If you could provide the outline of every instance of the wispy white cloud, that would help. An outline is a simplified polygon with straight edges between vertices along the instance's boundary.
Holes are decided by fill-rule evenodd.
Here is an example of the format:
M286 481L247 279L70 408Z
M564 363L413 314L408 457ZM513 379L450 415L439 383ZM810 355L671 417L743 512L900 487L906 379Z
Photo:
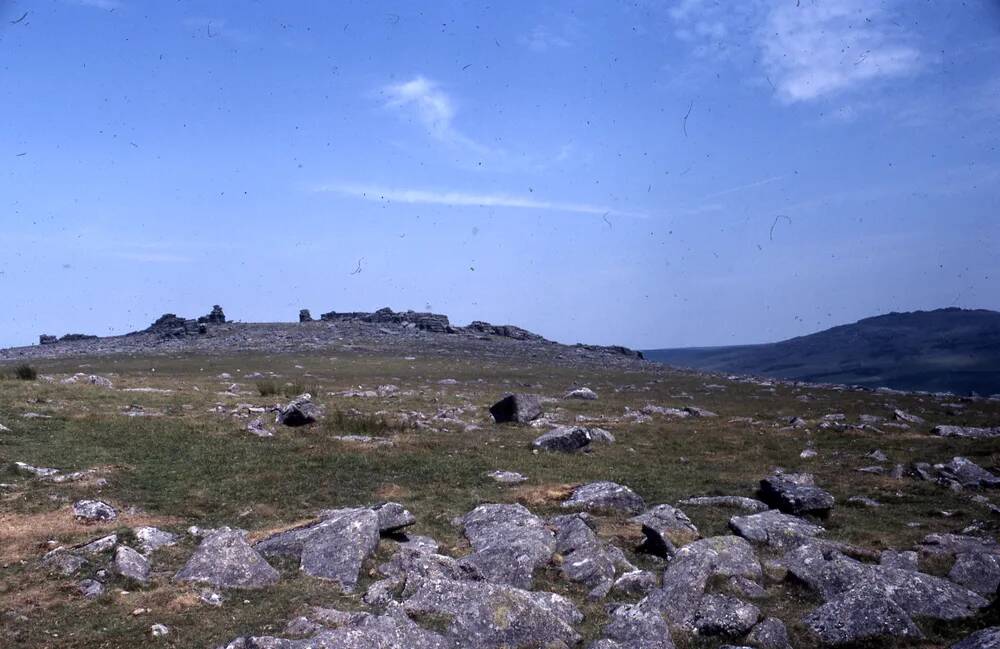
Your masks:
M889 20L884 5L863 0L833 0L822 2L794 4L783 3L772 8L759 34L763 63L777 89L779 98L788 103L811 100L857 89L873 81L910 76L920 70L924 63L922 56L902 27L894 27Z
M523 39L523 43L532 51L540 53L555 49L562 49L570 47L572 44L571 40L566 36L561 34L555 33L545 26L539 25L532 29L532 31Z
M504 193L474 193L459 191L447 191L407 188L397 188L372 185L346 184L334 184L315 187L316 192L330 192L377 202L395 202L411 204L426 204L452 206L495 207L544 210L596 215L610 215L640 218L647 218L647 214L640 212L623 210L613 207L592 204L546 200L529 196Z
M703 197L704 199L715 198L734 193L767 185L782 180L785 176L782 175L765 178L757 181L717 191L709 194Z
M877 3L866 0L804 0L800 2L760 0L732 3L709 2L705 0L681 0L668 12L674 24L674 37L688 44L694 57L731 60L738 56L745 57L747 43L758 53L753 58L762 79L770 85L779 99L786 103L807 102L863 90L875 82L904 78L920 72L928 61L912 34L894 18L893 6L902 6L898 0Z
M111 11L119 8L123 6L123 4L117 0L67 0L72 4L100 9L107 11Z
M430 136L438 140L450 144L458 145L479 152L484 152L488 149L458 130L453 123L457 112L454 100L439 84L419 74L408 81L396 84L390 84L382 89L387 98L387 106L404 112L417 120Z

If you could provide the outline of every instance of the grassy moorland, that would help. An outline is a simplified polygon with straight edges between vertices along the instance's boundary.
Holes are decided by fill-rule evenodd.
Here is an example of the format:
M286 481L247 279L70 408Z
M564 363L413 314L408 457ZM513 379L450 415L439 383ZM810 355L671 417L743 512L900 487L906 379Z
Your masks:
M909 548L931 532L955 532L992 514L968 496L930 483L857 472L874 461L863 456L878 447L895 463L940 462L961 454L988 468L1000 466L1000 441L943 439L928 434L933 423L1000 424L1000 402L979 401L948 405L957 399L745 383L639 365L633 370L544 365L521 359L483 362L417 353L416 359L339 352L271 355L109 357L35 362L40 379L17 380L10 366L0 366L0 450L0 630L2 647L213 647L243 633L276 633L307 604L364 609L360 596L374 576L373 567L394 551L386 541L364 571L357 595L347 595L284 564L282 582L267 590L227 593L224 605L212 608L198 600L199 588L171 581L197 543L191 538L152 554L153 580L144 588L112 579L105 595L92 601L79 596L75 579L48 575L36 563L47 550L116 531L127 541L136 525L151 524L182 533L189 525L242 527L255 536L300 522L321 509L396 500L405 504L419 519L411 531L438 539L443 552L458 556L469 550L451 519L484 502L521 502L540 515L554 514L572 485L608 479L630 486L653 505L706 494L752 495L757 481L777 467L811 472L839 501L826 525L829 537L872 549ZM535 392L555 399L545 405L552 423L586 421L611 431L618 443L583 454L532 453L529 444L543 429L492 424L486 408L510 391ZM274 438L260 438L246 432L246 405L271 407L301 387L310 390L327 414L319 424L300 429L277 428ZM818 602L801 588L771 583L760 608L787 621L795 646L811 646L798 619ZM821 429L821 416L840 412L853 424L861 413L889 417L897 407L928 420L909 429ZM540 576L536 585L572 596L587 616L582 633L594 639L605 616L603 603L586 603L582 588L565 583L553 568ZM633 554L640 530L613 516L600 516L600 534L625 549L638 565L654 567L654 560ZM80 498L101 498L122 513L115 523L87 526L75 521L69 506ZM1000 621L994 609L975 619L930 627L925 647L945 646L970 630ZM720 417L676 419L657 416L641 424L623 415L646 405L706 407ZM69 471L95 470L80 482L52 483L18 474L14 461ZM725 533L729 517L740 512L718 508L685 508L704 536ZM530 479L519 486L502 486L483 475L496 469L519 471ZM78 371L110 378L114 388L57 382ZM596 402L559 399L569 387L587 385L601 396ZM337 396L341 392L392 384L399 391L389 396ZM391 438L392 446L374 446L333 439L346 434ZM877 510L848 506L847 499L858 494L884 503ZM148 632L153 622L170 626L170 636L153 639ZM679 645L714 647L722 642L676 639ZM807 419L807 428L784 426L792 415ZM818 452L811 460L798 456L808 445ZM924 570L939 574L949 566L925 564Z

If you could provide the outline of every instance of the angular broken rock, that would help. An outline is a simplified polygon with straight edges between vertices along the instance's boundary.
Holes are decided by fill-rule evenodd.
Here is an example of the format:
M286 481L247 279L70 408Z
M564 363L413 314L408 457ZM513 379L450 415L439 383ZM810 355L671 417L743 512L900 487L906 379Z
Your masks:
M115 572L125 578L144 583L149 580L150 568L148 560L141 554L135 550L127 546L119 545L116 550L115 556L113 562L113 568Z
M661 614L651 606L638 604L619 606L611 612L609 623L602 630L604 639L590 645L590 649L675 649L667 623Z
M509 394L489 408L490 412L496 423L503 423L510 422L522 424L526 424L541 416L543 412L540 397L534 394Z
M178 536L170 532L162 530L158 528L149 526L133 528L133 532L139 543L140 548L143 553L147 555L162 547L174 545L177 542Z
M785 624L779 619L772 617L767 617L759 623L751 630L746 639L748 644L759 649L792 649Z
M643 499L628 487L610 481L603 481L582 485L574 490L570 498L561 503L562 508L572 509L595 510L614 510L637 514L643 510L645 506Z
M416 517L402 505L394 502L384 502L371 508L377 515L380 534L389 534L398 532L404 528L416 523Z
M760 513L746 516L737 516L730 519L729 526L734 532L751 542L781 549L796 547L818 535L826 532L824 528L801 519L775 510L771 510Z
M1000 487L1000 478L965 457L954 457L951 461L945 464L935 466L945 480L955 481L964 487Z
M564 399L591 400L596 400L598 396L594 391L587 387L583 387L571 390L564 395Z
M311 395L307 393L299 396L294 399L285 406L279 410L277 421L281 424L292 427L303 426L316 422L319 416L319 409L312 401Z
M892 600L886 597L883 589L871 584L864 584L825 604L806 616L802 621L824 644L836 646L876 638L923 638L922 634L904 610Z
M185 566L173 578L178 581L204 582L219 588L234 588L249 589L262 588L275 584L279 579L279 573L265 561L263 557L246 542L246 531L223 527L205 537Z
M687 413L691 416L696 417L717 417L718 415L711 411L699 407L689 406L685 406L682 410Z
M759 494L762 501L789 514L798 515L808 514L817 516L825 517L834 506L835 500L833 496L821 488L815 486L813 476L809 474L777 474L761 480Z
M950 437L980 439L989 438L1000 437L1000 426L994 427L968 427L949 425L940 425L934 427L931 432L935 435L943 437Z
M255 418L248 423L246 431L259 437L272 437L275 433L265 425L263 419L259 418Z
M693 626L700 636L717 636L732 637L741 636L746 633L757 623L761 616L760 611L756 606L726 595L708 594L702 598L693 619Z
M47 477L55 475L59 473L59 469L44 467L36 467L23 462L18 461L14 463L16 468L20 472L38 477Z
M97 500L81 500L73 503L73 513L77 520L85 522L114 521L117 517L117 511L110 504Z
M584 513L554 517L551 522L556 529L556 550L562 558L560 569L563 577L570 581L581 583L591 589L589 596L592 600L603 598L610 590L613 585L616 571L616 553L609 551L586 522Z
M576 646L582 638L573 627L583 620L583 616L571 601L554 593L529 591L502 584L410 577L406 587L412 594L402 603L406 613L420 615L442 615L452 617L444 635L459 647L475 647L479 649L532 649L538 647Z
M962 640L952 645L949 649L1000 649L1000 626L996 626L983 629L974 633Z
M364 560L373 555L379 544L379 518L375 511L368 509L325 510L319 521L269 536L255 544L254 548L264 556L291 556L299 559L302 571L311 576L336 582L344 592L353 592Z
M611 433L599 428L590 428L574 426L560 426L537 438L533 441L532 445L535 449L565 452L573 452L588 449L592 443L597 442L609 444L614 443L615 439Z
M925 420L918 416L909 413L900 409L896 409L893 413L894 418L898 421L915 424L922 424Z
M88 599L95 599L103 595L105 589L102 583L93 579L83 579L78 584L78 590L82 596Z
M614 583L612 589L613 592L625 595L642 596L646 595L658 587L659 583L657 576L652 572L645 570L635 570L622 574Z
M535 569L549 562L556 548L555 537L542 520L520 504L486 504L478 506L458 520L474 552L460 560L463 565L471 567L489 581L516 586L520 588L530 588Z
M666 558L673 556L677 548L698 539L700 535L697 528L683 511L666 504L653 507L640 515L632 518L629 522L641 525L646 539L641 549L649 553Z

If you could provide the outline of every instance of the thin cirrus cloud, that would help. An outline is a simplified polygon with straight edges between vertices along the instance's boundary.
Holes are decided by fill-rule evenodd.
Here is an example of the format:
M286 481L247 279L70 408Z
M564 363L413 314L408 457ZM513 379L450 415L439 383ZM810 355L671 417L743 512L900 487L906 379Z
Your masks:
M612 207L581 203L545 200L528 196L504 193L476 193L457 191L445 191L409 188L396 188L371 185L340 184L318 186L315 191L333 193L378 202L392 201L400 203L437 205L457 207L495 207L542 210L592 215L611 215L638 218L647 218L647 214L640 212L623 210Z
M775 2L768 0L752 0L733 8L727 3L708 2L704 0L682 0L669 12L677 39L690 45L696 57L732 58L744 49L746 37L760 56L752 57L780 101L789 104L819 100L863 89L873 82L904 78L918 73L926 62L912 35L893 16L893 7L906 7L899 0L877 3L866 0L825 0L821 2Z
M418 75L407 81L385 86L383 92L387 98L386 106L411 117L417 121L431 137L448 144L458 145L479 152L485 152L487 148L466 135L456 128L454 121L457 110L453 98L436 82L421 75Z

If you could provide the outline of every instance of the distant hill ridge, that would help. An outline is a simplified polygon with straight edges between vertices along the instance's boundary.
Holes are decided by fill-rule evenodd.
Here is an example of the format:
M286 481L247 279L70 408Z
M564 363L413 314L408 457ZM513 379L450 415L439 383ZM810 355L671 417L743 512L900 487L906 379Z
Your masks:
M930 311L896 312L867 318L812 334L768 344L717 347L645 350L645 358L681 367L816 382L834 383L913 390L990 394L1000 393L1000 312L981 309L944 308Z

